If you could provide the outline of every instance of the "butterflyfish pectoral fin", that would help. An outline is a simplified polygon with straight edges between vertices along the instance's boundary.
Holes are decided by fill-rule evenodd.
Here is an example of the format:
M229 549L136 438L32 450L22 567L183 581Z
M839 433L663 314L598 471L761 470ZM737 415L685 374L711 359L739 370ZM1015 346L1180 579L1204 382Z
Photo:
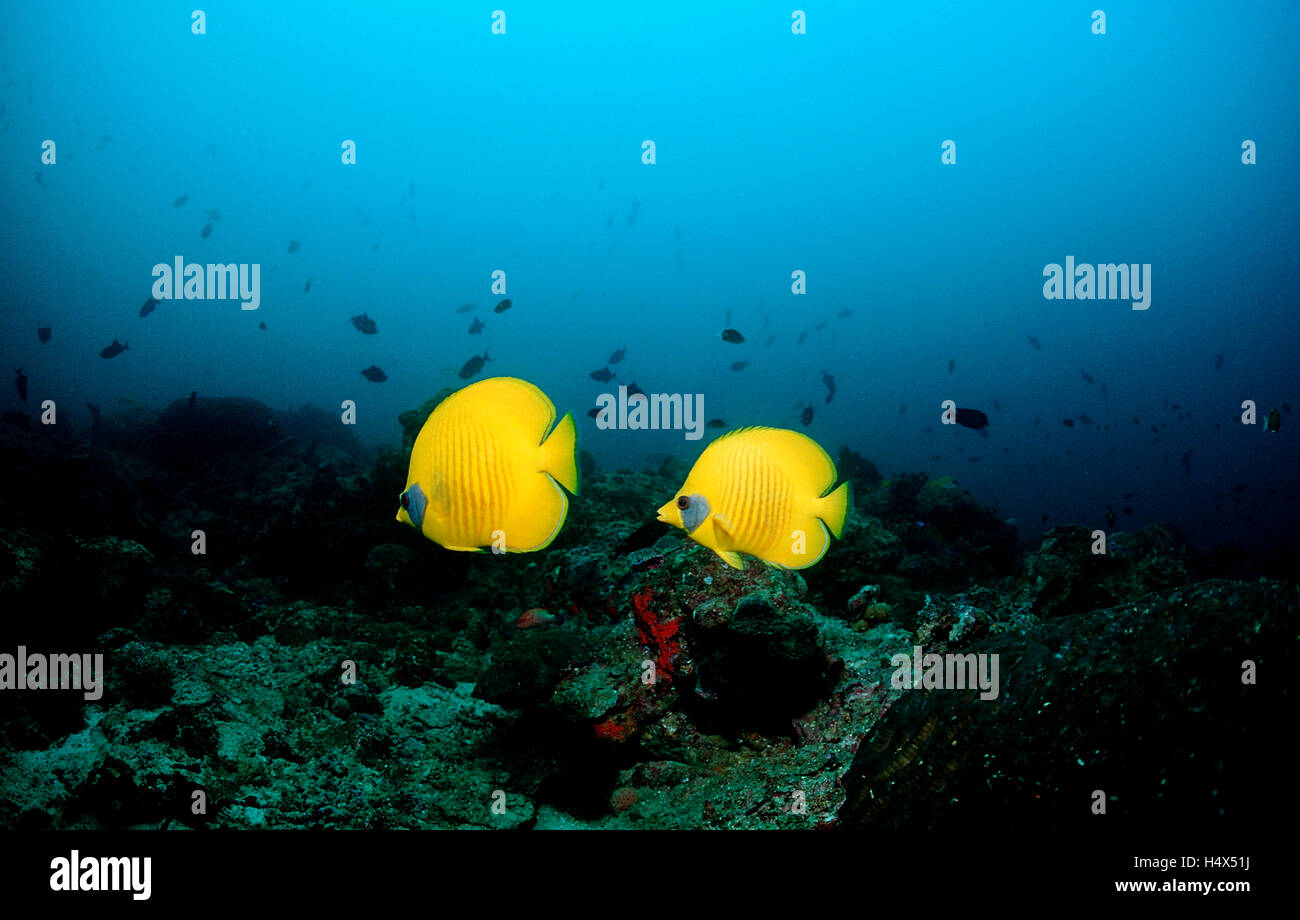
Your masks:
M744 563L739 553L732 551L714 550L730 567L739 570L744 570Z

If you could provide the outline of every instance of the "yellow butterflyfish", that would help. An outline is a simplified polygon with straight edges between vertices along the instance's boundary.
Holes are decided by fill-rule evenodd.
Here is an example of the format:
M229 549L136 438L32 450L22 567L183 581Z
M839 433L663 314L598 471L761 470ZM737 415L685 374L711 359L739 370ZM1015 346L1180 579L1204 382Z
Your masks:
M828 493L838 476L833 461L816 441L796 431L752 426L729 432L711 443L700 456L675 497L658 510L658 519L684 529L694 540L716 552L730 567L744 568L739 553L746 553L783 568L807 568L820 560L830 546L830 534L840 538L851 503L851 489L847 481Z
M569 412L555 425L556 407L541 389L522 379L497 376L468 385L440 402L422 426L412 448L406 488L401 494L396 519L414 527L429 539L453 551L482 551L486 546L510 552L532 552L547 547L562 528L569 505L566 491L577 495L576 425Z

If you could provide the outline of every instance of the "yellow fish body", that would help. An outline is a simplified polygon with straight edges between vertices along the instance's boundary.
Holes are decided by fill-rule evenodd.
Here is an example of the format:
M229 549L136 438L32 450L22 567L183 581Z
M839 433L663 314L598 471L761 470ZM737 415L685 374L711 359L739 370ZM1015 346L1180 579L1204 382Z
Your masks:
M415 440L411 454L406 489L401 493L396 519L414 527L429 539L453 551L481 551L488 546L511 552L530 552L546 548L558 533L569 509L565 490L577 494L576 425L568 412L554 428L556 409L544 392L534 385L519 378L493 377L467 386L443 400L428 417Z
M739 553L747 553L777 566L806 569L820 560L830 546L830 533L840 538L851 502L850 484L846 482L828 494L837 476L834 462L816 442L798 431L752 426L729 432L711 443L700 456L675 498L658 509L658 519L686 530L693 539L716 552L730 567L744 568Z

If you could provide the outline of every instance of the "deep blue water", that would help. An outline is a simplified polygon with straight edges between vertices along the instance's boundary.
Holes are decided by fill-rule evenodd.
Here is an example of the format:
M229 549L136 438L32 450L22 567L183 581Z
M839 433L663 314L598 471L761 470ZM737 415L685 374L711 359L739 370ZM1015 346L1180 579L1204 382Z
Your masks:
M168 4L6 4L0 14L1 369L23 367L32 388L27 406L6 386L5 411L55 400L61 424L88 425L84 403L164 405L190 393L251 396L277 408L357 401L359 435L372 444L398 443L397 414L452 384L465 359L491 349L485 373L529 378L579 419L582 443L603 466L641 466L663 452L694 459L704 444L674 432L600 431L585 415L599 393L634 380L648 392L704 394L706 417L804 429L834 454L845 443L891 472L948 474L1033 534L1042 522L1102 525L1109 504L1123 527L1171 521L1199 542L1271 543L1295 535L1297 415L1272 436L1240 423L1241 402L1300 405L1296 382L1300 113L1300 8L1291 2L1107 4L1106 35L1092 35L1088 7L1068 4L816 4L803 35L791 34L791 4L510 4L504 35L492 35L490 4L390 5L378 11L313 4L228 3L207 8L206 35L192 35L188 9ZM185 261L260 264L260 309L246 312L233 300L166 301L142 320L154 264ZM1151 302L1044 299L1044 265L1077 262L1151 264ZM943 399L989 413L988 435L938 422ZM628 352L610 386L589 378L622 345ZM379 334L362 336L348 318L365 310ZM110 361L98 355L115 337L131 349ZM390 377L375 385L358 373L374 363ZM343 141L356 142L357 164L340 163ZM793 271L807 272L807 294L791 293ZM941 164L943 141L956 142L956 165ZM506 294L491 293L493 271L506 271ZM1242 164L1244 140L1257 144L1257 164ZM823 371L835 375L836 397L826 404ZM41 163L44 140L55 141L56 164ZM643 140L655 141L656 163L642 163ZM745 334L744 345L720 339L728 325ZM465 333L474 317L488 323L481 337Z

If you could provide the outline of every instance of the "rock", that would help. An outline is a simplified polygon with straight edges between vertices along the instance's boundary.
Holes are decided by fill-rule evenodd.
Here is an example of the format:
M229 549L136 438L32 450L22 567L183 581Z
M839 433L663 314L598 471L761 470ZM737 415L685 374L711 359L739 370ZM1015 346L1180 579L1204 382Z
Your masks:
M171 701L173 705L183 708L191 708L204 706L213 699L213 691L207 683L191 675L177 676L173 682L173 693Z
M39 546L29 533L19 530L0 530L0 602L6 606L30 587L38 570L42 552Z
M566 624L562 627L522 630L508 639L502 638L492 646L490 663L478 682L475 692L477 697L503 707L521 709L540 707L550 700L564 672L570 668L590 663L593 657L586 630Z
M119 608L128 607L141 603L150 584L154 557L147 549L135 541L113 537L104 537L90 540L77 539L78 553L75 569L94 584L96 594L102 602Z
M837 471L841 479L846 479L853 482L855 490L861 492L875 488L882 482L882 477L876 465L868 459L862 457L860 453L852 450L846 445L842 445L839 451L839 459L837 463Z
M1250 828L1277 795L1260 777L1260 767L1281 748L1282 690L1243 684L1240 663L1258 649L1294 646L1294 588L1271 583L1207 582L1176 589L1169 597L1050 619L1020 634L989 635L965 651L1000 656L998 697L983 701L976 691L906 690L857 750L839 819L843 826L948 833L978 825L1020 832L1092 828L1099 819L1092 811L1091 790L1102 789L1108 814L1130 826L1198 833L1209 823L1226 828Z
M1092 531L1080 526L1055 527L1045 535L1038 551L1027 557L1019 582L1018 596L1041 617L1066 615L1106 606L1124 599L1135 599L1150 591L1162 591L1187 582L1187 573L1183 559L1171 536L1161 528L1151 525L1134 534L1116 533L1108 538L1106 555L1094 553Z
M805 712L830 689L826 657L819 648L817 629L805 611L787 602L774 602L768 594L760 591L744 596L736 605L711 603L697 608L688 632L696 663L696 694L706 702L700 707L711 717L738 727L768 728L788 723L791 718Z
M291 436L295 439L294 446L304 451L309 459L328 454L331 450L339 451L355 460L361 460L369 454L354 432L354 426L343 424L339 414L309 404L305 404L295 410L289 410L280 415L279 420L284 436Z
M188 470L224 454L263 451L276 445L286 438L280 422L273 411L257 401L240 397L197 397L176 400L165 409L152 428L152 457L161 464L172 469Z
M366 557L365 568L374 581L396 600L414 598L426 568L420 555L415 549L402 544L385 543L374 547Z

